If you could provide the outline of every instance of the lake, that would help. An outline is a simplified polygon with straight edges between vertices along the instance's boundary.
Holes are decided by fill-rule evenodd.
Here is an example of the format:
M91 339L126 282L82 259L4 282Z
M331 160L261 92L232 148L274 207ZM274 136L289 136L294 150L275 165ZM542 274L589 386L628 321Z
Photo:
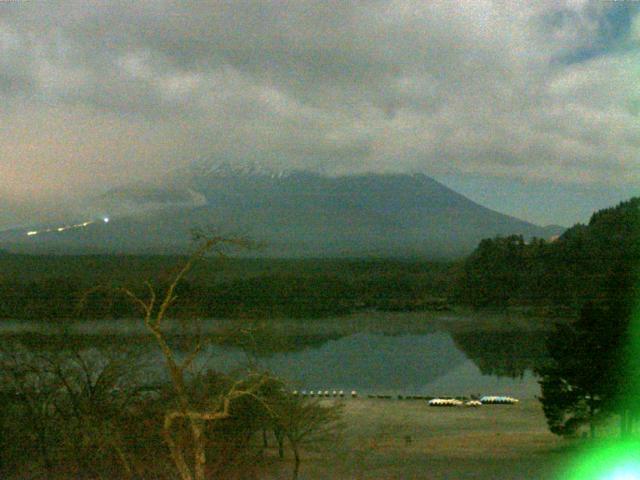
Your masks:
M266 369L288 380L293 388L300 390L357 390L361 395L375 394L441 396L478 395L510 395L520 398L534 398L540 392L533 368L545 358L544 339L550 321L516 318L502 315L484 316L469 314L398 313L394 314L371 313L319 320L278 320L240 325L227 321L206 320L199 323L199 330L213 340L201 353L194 365L195 370L213 369L231 372L251 365ZM36 323L4 322L0 327L0 337L7 343L22 343L32 350L63 350L74 344L79 349L106 350L125 347L145 352L146 363L151 365L150 378L163 373L161 357L147 335L140 320L131 319L112 322L81 322L67 326L64 330ZM172 344L179 351L186 351L193 340L192 335L177 335L177 332L194 332L194 325L168 324L168 330L174 334Z

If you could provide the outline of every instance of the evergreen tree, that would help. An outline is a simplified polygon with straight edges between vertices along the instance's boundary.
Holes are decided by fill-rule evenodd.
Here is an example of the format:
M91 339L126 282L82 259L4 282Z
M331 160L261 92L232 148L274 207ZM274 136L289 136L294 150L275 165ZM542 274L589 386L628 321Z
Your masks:
M572 324L560 323L547 338L548 362L538 369L542 394L540 398L551 432L561 435L568 435L576 432L580 425L589 424L592 437L595 433L595 425L599 418L616 413L621 416L621 431L623 435L631 431L634 415L640 408L640 403L635 399L640 391L640 365L637 359L637 351L640 346L634 340L639 326L635 325L633 314L636 297L635 269L627 264L620 264L608 272L606 286L601 299L589 301L582 308L579 319Z

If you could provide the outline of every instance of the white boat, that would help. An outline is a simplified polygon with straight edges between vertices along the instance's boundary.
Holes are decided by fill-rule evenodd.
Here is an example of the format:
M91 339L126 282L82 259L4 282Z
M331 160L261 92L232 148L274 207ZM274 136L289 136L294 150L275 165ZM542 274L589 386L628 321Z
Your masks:
M484 396L479 400L483 404L506 404L510 405L515 404L519 402L519 400L515 398L507 396Z
M459 400L450 398L433 398L435 399L429 400L428 405L431 406L454 407L463 405L463 402Z

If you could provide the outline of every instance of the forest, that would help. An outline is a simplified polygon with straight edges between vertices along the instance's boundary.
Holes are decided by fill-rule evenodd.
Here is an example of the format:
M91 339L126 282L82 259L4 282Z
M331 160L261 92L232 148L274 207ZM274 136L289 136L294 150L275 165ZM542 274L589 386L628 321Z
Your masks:
M420 260L368 259L338 260L312 259L289 260L269 259L224 259L207 257L179 286L178 299L172 311L173 317L226 318L314 318L346 314L364 310L403 311L447 308L446 297L450 287L450 264ZM144 280L152 281L162 287L185 257L166 256L34 256L0 253L0 319L58 321L78 319L106 319L131 317L137 314L135 306L125 300L116 288L124 286L139 291Z
M638 277L640 262L640 198L634 198L616 206L593 213L588 225L576 225L552 242L537 239L527 243L519 236L483 240L475 251L459 268L453 290L454 300L480 308L530 305L545 306L551 311L562 312L574 318L572 322L558 322L546 338L547 359L537 364L535 369L540 379L542 405L550 431L563 436L576 436L586 424L590 438L613 417L618 417L620 422L619 432L623 438L633 435L640 412L640 404L637 399L640 391L640 365L638 361L639 330L638 303L640 296Z
M512 236L483 240L472 254L457 267L451 293L450 301L479 308L506 308L512 306L524 306L545 307L551 312L575 316L586 302L604 298L608 279L624 271L636 272L638 259L640 255L640 198L634 198L616 206L595 212L587 225L577 224L552 241L537 239L526 241L520 236Z

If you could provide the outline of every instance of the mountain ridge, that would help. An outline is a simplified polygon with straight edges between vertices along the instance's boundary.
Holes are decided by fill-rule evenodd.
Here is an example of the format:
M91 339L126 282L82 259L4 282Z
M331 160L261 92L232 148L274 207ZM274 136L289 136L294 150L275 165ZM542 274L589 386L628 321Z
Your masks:
M255 165L239 166L198 162L188 169L171 172L155 184L136 184L116 188L92 199L88 209L95 218L112 218L109 223L94 222L86 227L29 238L14 238L9 242L0 240L0 246L10 246L22 250L65 252L89 251L103 253L177 253L188 249L190 231L194 228L211 228L225 233L249 236L268 245L259 255L300 257L415 256L438 258L459 257L470 252L482 238L519 233L526 238L550 238L564 230L557 227L543 227L485 208L424 174L374 173L330 176L314 172L295 170L270 170Z

